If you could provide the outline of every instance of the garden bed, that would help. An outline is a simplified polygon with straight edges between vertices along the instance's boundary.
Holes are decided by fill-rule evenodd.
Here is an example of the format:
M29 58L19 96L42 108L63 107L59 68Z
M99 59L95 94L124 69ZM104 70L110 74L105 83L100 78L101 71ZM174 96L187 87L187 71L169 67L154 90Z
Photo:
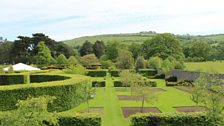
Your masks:
M142 100L142 97L140 96L136 96L122 95L118 95L118 99L121 100Z
M90 107L88 112L88 108L84 110L80 111L80 113L96 113L102 115L103 115L104 111L104 108L102 107Z
M207 109L205 107L199 106L179 106L177 107L173 107L177 110L175 111L188 113L191 112L195 112L204 111Z
M123 116L126 118L129 117L129 116L137 113L141 113L141 107L122 107ZM161 113L161 112L158 108L154 107L144 107L143 109L143 113Z
M166 90L161 88L157 88L151 87L153 88L149 88L149 92L153 93L162 92L166 91ZM125 92L130 91L130 88L123 87L121 88L122 87L119 87L115 88L115 91L118 92Z

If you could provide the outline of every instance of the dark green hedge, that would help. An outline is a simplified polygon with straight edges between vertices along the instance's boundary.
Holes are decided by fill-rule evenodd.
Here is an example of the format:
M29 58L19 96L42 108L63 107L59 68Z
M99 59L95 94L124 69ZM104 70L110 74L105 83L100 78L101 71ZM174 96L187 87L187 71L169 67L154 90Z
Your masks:
M55 81L68 79L71 78L66 76L52 75L30 75L30 82L33 83L39 83L46 82Z
M71 115L65 114L67 115L63 115L59 116L59 125L62 126L101 126L101 119L100 117L95 115L86 114L82 115L84 114L77 116Z
M106 82L104 81L92 81L92 87L105 87L106 86ZM96 84L97 84L97 85L96 86Z
M155 76L157 74L157 70L155 69L140 69L139 68L138 73L142 74L142 75L147 77L148 76Z
M23 100L27 99L28 96L36 97L44 95L54 96L57 98L53 103L49 104L49 108L48 106L49 111L62 111L70 109L78 105L83 102L83 91L85 87L88 84L90 84L87 77L79 75L72 75L68 76L68 75L66 76L71 77L71 79L60 81L48 82L44 83L32 84L24 84L20 85L6 86L0 87L0 111L16 109L15 103L16 104L18 100Z
M175 76L171 76L166 78L165 77L165 81L172 82L177 82L177 77Z
M150 113L146 114L138 114L131 116L131 126L212 126L211 122L208 117L207 117L205 113L159 113L161 114L153 113Z
M24 82L24 75L0 75L0 85L10 85L19 84L23 84Z
M90 70L87 72L87 76L96 77L105 77L107 75L107 71L105 70Z
M156 87L157 85L158 84L154 81L145 81L144 84L145 86ZM114 81L114 87L130 87L130 85L123 85L121 81Z
M109 73L110 73L112 77L119 77L120 71L121 70L110 70Z

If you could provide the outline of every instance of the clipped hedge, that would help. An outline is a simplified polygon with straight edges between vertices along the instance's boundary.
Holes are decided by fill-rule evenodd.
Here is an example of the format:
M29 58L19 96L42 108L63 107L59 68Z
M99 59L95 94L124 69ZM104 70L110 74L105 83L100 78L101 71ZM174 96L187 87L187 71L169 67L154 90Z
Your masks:
M8 75L0 75L0 85L10 85L19 84L23 84L25 80L24 79L24 75L18 74L12 74Z
M65 113L67 114L59 115L59 125L62 126L101 126L101 119L98 115L92 114L83 114L79 115L69 114Z
M107 70L90 70L87 72L87 76L96 77L105 77L107 74Z
M92 87L105 87L106 86L106 82L104 81L92 81Z
M89 78L81 75L64 75L71 78L70 79L59 81L40 83L28 84L24 84L9 86L1 86L0 89L0 111L2 111L16 109L15 103L16 104L18 100L23 100L27 99L28 96L36 97L44 95L55 96L57 99L52 102L54 103L49 104L48 110L51 111L62 111L70 109L78 105L83 102L83 91L85 87L89 84Z
M155 76L157 74L157 70L155 69L140 69L139 68L138 73L142 74L142 75L147 77L150 76Z
M144 83L145 86L156 87L157 85L158 84L154 81L147 81L147 79ZM114 87L130 87L130 85L122 85L124 84L120 81L114 81Z
M110 70L109 73L110 73L112 77L119 77L120 71L121 70Z
M33 83L40 83L45 82L56 81L69 79L70 77L58 75L30 75L30 82Z
M131 87L128 85L124 86L121 81L114 81L114 87Z
M208 117L207 117L205 113L158 113L150 113L146 114L138 114L131 116L131 126L212 126L211 122Z

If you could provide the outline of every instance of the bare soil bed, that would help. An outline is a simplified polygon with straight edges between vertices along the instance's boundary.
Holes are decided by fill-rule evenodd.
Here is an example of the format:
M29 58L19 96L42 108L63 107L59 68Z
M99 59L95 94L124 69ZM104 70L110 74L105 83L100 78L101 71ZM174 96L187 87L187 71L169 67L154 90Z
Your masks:
M87 112L92 113L97 113L101 115L103 115L104 111L104 108L102 107L90 107L89 110L87 109L80 111L80 113L89 113Z
M150 90L148 91L154 93L158 92L162 92L167 91L161 88L156 88L152 87L152 88L147 89ZM130 89L122 88L115 88L115 91L120 92L125 92L130 91Z
M123 116L126 118L129 117L129 116L137 113L141 113L141 108L139 107L122 107ZM161 112L158 108L154 107L144 107L143 110L142 114L143 113L161 113Z
M193 87L183 86L175 86L174 88L184 91L190 93L192 93L193 89Z
M121 100L142 100L142 97L140 96L134 96L122 95L118 95L118 99Z
M195 112L204 111L207 109L205 107L197 106L181 106L177 107L173 107L179 112L186 112L184 113Z

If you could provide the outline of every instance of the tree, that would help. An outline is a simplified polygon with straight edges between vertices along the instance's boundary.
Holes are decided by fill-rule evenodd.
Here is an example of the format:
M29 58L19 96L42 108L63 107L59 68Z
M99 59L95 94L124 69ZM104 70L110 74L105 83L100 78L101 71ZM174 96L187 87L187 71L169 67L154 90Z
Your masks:
M135 66L137 70L142 69L146 68L145 67L145 60L143 56L138 56L138 57L136 61Z
M129 49L132 53L133 55L133 57L135 60L139 57L137 56L143 55L142 46L141 44L133 43L129 46Z
M68 61L66 57L62 54L60 54L57 58L57 64L68 64Z
M50 49L46 46L44 42L40 42L39 44L38 42L38 52L36 58L36 64L41 65L47 65L51 63L51 60L52 58Z
M224 118L223 120L224 112L224 102L222 98L223 98L224 90L224 85L223 80L222 80L215 74L211 74L201 73L200 77L198 78L194 84L194 88L192 94L192 100L198 105L202 105L206 107L207 111L206 111L208 116L211 120L214 125L215 126L223 126L224 124Z
M151 57L148 61L148 66L149 68L156 69L161 68L162 63L162 59L158 57Z
M87 71L86 72L86 68L79 64L74 66L69 66L68 68L64 69L64 72L67 74L78 74L85 75Z
M105 54L106 47L105 46L104 42L102 41L98 41L98 40L94 43L93 47L93 51L96 56L98 59L104 54Z
M68 64L73 65L78 64L78 60L74 57L76 56L70 56L68 60Z
M32 98L30 97L26 99L28 100L21 100L15 105L19 108L16 110L4 112L0 112L0 118L1 122L0 125L3 126L43 126L54 125L54 126L58 125L58 117L56 113L49 113L47 109L48 103L50 103L56 98L54 97L46 96L42 96L37 98Z
M84 65L82 66L89 67L93 64L99 64L99 61L95 55L96 54L90 54L86 55L82 57L81 58L81 63Z
M118 53L120 44L116 41L110 41L112 42L108 42L106 46L106 54L108 59L113 61L114 62L115 62L118 56Z
M12 63L11 64L13 63L12 59L14 58L11 58L12 56L11 52L13 47L13 43L11 42L0 42L0 64L6 64L4 63L8 64Z
M145 41L142 46L143 47L143 51L145 55L145 58L148 59L148 58L158 56L158 57L163 59L164 60L170 56L174 57L178 61L183 59L183 52L181 47L180 44L179 40L175 38L175 36L168 33L164 33L166 34L159 34L152 38L153 39L147 40Z
M120 50L119 53L116 64L118 68L123 69L128 69L133 68L134 60L134 59L131 52L127 50L123 49L125 50Z
M90 106L89 108L90 105L89 104L89 99L92 98L95 93L95 90L91 87L93 86L87 85L83 88L83 94L84 98L83 96L84 99L82 100L86 101L88 109L88 113L89 111Z
M93 44L88 41L85 41L82 46L80 50L80 55L83 56L90 54L94 53L93 52Z
M161 66L163 74L164 73L165 73L171 70L172 69L174 69L174 67L172 63L169 59L165 59L162 63Z

